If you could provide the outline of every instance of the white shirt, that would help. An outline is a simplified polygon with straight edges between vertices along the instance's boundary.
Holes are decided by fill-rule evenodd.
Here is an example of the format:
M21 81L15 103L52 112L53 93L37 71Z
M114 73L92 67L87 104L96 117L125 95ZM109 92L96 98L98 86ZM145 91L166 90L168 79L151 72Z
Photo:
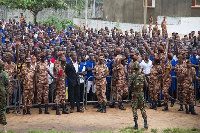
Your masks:
M48 65L48 68L51 74L53 75L53 73L54 63L49 62L51 63ZM52 77L48 74L48 84L51 84L53 81Z
M152 67L152 61L150 59L147 64L143 59L141 63L140 64L140 65L143 70L144 74L150 74L150 70Z
M176 56L177 55L174 55L173 58L176 62L178 59Z
M73 65L75 68L76 74L78 72L78 68L79 66L77 62L78 61L74 62L72 60Z
M83 75L79 75L80 79L80 83L84 83ZM83 72L87 71L86 70L86 67L84 65L82 71Z

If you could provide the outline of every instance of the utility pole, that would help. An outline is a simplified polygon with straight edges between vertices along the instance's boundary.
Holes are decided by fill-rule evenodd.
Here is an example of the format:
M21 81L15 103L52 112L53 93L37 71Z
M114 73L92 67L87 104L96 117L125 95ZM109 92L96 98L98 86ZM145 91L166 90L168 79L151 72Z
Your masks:
M77 7L78 9L77 4L77 0L76 1L76 17L78 17L78 14Z
M95 18L96 17L95 12L96 12L95 9L96 0L93 0L93 18Z
M87 20L88 22L87 18L88 8L88 0L86 0L85 5L85 26L87 29Z
M144 29L146 29L146 23L147 11L147 0L144 0Z

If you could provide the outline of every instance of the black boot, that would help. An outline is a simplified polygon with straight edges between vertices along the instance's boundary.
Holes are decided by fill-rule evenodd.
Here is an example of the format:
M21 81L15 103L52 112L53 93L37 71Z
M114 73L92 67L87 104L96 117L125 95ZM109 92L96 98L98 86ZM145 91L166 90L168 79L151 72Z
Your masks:
M195 107L191 105L191 114L194 115L199 115L195 112L194 108Z
M168 109L168 103L164 103L164 109L163 107L162 111L167 111Z
M115 102L112 102L111 106L110 104L109 107L111 108L115 108Z
M102 104L102 111L100 112L105 113L106 113L106 104Z
M98 108L100 105L97 103L96 102L93 106L93 108Z
M180 107L178 111L183 111L183 106L184 105L180 104Z
M124 110L126 110L126 108L124 107L122 102L120 102L119 105L119 109Z
M23 109L23 115L26 115L26 109Z
M185 107L186 114L189 114L188 106L186 104Z
M158 107L162 107L161 102L159 99L157 106Z
M138 125L137 121L134 121L135 123L134 127L132 128L136 130L138 129Z
M27 114L31 115L30 111L30 107L28 107L27 110Z
M48 110L48 104L46 104L45 107L45 114L50 114L50 112Z
M39 109L39 114L42 114L42 111L41 104L38 105Z
M171 105L169 106L173 107L174 105L175 99L173 98L171 98Z
M52 107L52 110L56 110L56 106L54 104Z
M153 109L156 110L157 110L157 103L154 103Z
M56 115L61 115L59 110L59 106L56 106Z
M144 128L147 129L148 129L148 127L147 120L144 120Z
M69 114L69 113L66 109L66 104L64 105L63 106L62 114Z
M154 103L153 100L150 108L150 109L154 109Z
M99 106L97 112L101 112L103 108L101 103L100 105L99 103Z
M190 104L189 106L189 112L191 112L191 110L192 106Z
M9 114L11 112L9 110L11 109L7 108L6 109L6 113Z

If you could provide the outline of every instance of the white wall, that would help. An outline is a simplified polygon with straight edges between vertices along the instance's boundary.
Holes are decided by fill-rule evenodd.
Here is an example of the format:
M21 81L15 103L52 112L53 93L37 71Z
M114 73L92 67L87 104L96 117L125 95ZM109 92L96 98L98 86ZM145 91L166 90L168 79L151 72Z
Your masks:
M187 34L192 31L195 31L196 35L199 30L200 32L200 17L166 17L167 25L167 29L169 34L171 34L173 32L177 32L182 35ZM113 22L98 20L94 20L88 19L88 27L93 28L99 28L97 29L103 28L106 26L110 29L118 25L119 25L119 27L123 32L126 30L130 30L128 29L133 28L135 32L136 31L142 31L143 24L139 24L123 23ZM80 19L74 18L73 21L76 24L80 24L85 23L85 21L84 19ZM158 20L159 28L161 31L161 27L160 25L163 19L163 16L158 16L157 20ZM148 28L148 25L147 26Z

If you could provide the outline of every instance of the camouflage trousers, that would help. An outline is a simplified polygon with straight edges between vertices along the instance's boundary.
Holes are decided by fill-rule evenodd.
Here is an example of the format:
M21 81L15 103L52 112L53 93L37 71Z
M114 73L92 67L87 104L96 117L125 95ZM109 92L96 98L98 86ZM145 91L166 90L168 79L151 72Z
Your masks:
M143 92L133 92L132 94L132 98L131 103L132 101L132 107L133 117L134 121L137 121L138 120L137 109L140 109L142 116L144 120L147 120L146 110L145 109L145 103L144 99Z
M5 112L6 114L6 97L5 92L4 92L0 90L0 124L2 125L6 125L7 124L6 119Z
M33 100L34 96L34 93L33 88L29 88L31 89L24 89L23 92L23 108L26 109L27 107L31 107L32 105Z
M121 81L117 81L119 82L115 85L117 86L113 88L113 99L115 100L117 97L118 95L118 101L121 102L122 102L123 98L124 97L128 96L128 87L126 83L127 82Z
M182 95L183 93L183 104L187 105L186 104L194 105L194 88L193 83L189 83L188 81L184 81L183 84L184 85Z
M96 83L96 93L98 101L99 104L103 103L106 104L107 103L106 94L106 84L102 84L98 85Z
M10 82L9 89L9 105L12 105L13 101L13 92L14 82Z
M157 80L152 81L153 79L150 79L149 81L149 85L150 99L155 102L157 103L159 98L160 88L160 82Z
M39 83L38 81L37 95L37 103L40 104L42 103L42 96L44 100L45 105L46 104L50 103L49 102L49 87L48 83Z
M178 99L180 103L183 103L183 90L184 86L183 83L180 83L184 81L178 81Z
M164 98L164 102L167 103L169 101L170 97L169 93L168 92L169 87L171 86L171 81L173 81L169 78L165 81L162 92Z
M55 90L55 100L54 101L57 106L58 106L60 102L64 105L66 102L66 93L65 80L62 80L58 81L55 87L56 87Z

